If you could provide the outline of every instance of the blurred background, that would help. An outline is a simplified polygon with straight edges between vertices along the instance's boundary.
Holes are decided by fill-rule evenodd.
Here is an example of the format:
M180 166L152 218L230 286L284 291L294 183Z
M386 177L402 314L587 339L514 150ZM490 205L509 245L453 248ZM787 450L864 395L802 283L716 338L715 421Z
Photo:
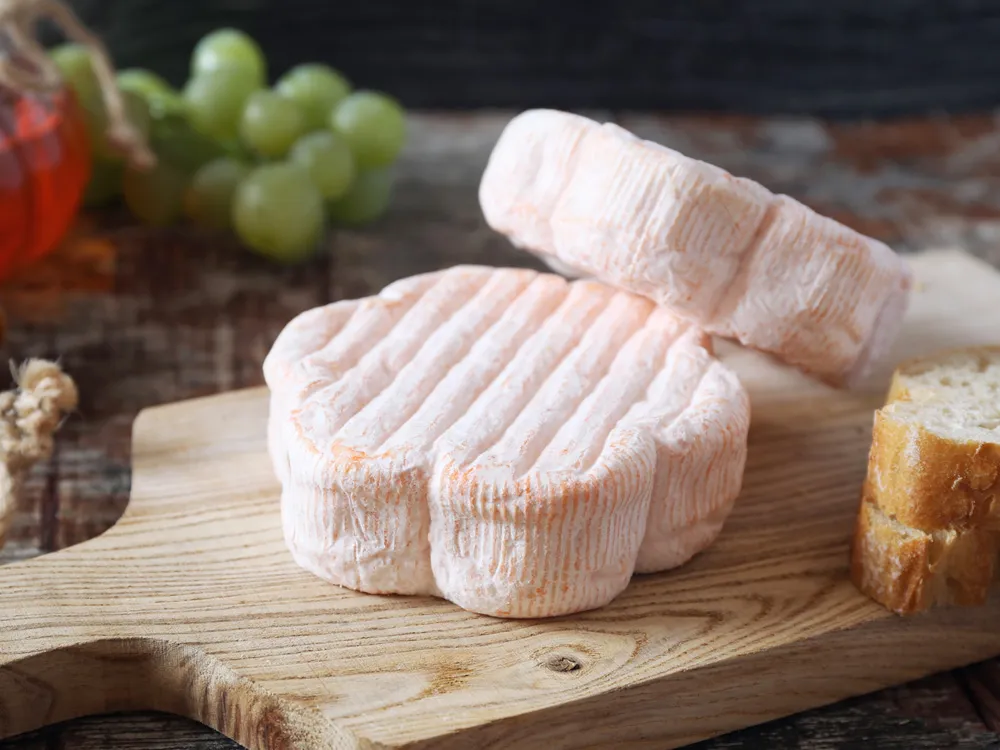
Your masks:
M530 107L704 110L756 113L805 113L838 118L991 108L1000 101L1000 2L993 0L783 0L668 2L641 0L566 3L490 0L325 2L321 0L71 0L86 23L105 38L119 68L141 66L156 70L177 86L185 81L192 46L206 33L225 24L242 28L259 41L277 75L303 59L327 61L369 87L392 92L408 108Z

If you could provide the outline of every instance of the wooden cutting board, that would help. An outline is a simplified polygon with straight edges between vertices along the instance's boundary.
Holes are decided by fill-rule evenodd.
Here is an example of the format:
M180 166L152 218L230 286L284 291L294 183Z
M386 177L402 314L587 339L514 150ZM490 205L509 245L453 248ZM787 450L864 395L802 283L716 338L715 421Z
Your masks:
M507 621L470 614L440 600L360 595L322 582L296 568L284 550L279 521L279 491L265 452L266 391L257 389L150 409L135 424L133 498L122 520L105 535L68 550L0 569L0 737L90 713L147 708L183 714L217 729L255 750L339 748L668 748L1000 654L1000 596L984 608L938 611L906 620L889 614L857 592L847 579L848 546L868 449L873 409L881 402L893 363L906 356L967 343L1000 342L1000 274L961 252L936 252L913 259L919 282L905 332L889 362L857 393L837 393L732 345L721 348L751 390L754 414L744 491L719 541L677 572L638 577L616 601L601 610L548 621Z

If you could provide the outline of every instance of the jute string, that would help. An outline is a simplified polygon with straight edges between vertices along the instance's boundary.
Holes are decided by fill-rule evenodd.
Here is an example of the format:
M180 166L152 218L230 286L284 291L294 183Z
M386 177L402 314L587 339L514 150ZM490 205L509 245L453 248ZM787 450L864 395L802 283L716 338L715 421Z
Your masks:
M15 387L0 394L0 544L16 504L23 481L31 467L38 461L48 459L52 453L55 434L65 414L74 410L78 402L78 393L75 383L55 362L32 358L14 370Z
M88 30L75 13L60 0L0 0L0 39L6 42L6 54L0 57L0 85L20 94L52 94L59 91L64 85L60 72L36 38L35 28L40 20L47 19L55 23L67 38L86 47L90 54L94 73L98 82L107 116L107 136L110 143L132 164L143 168L153 164L155 159L143 137L129 121L107 49L99 37Z

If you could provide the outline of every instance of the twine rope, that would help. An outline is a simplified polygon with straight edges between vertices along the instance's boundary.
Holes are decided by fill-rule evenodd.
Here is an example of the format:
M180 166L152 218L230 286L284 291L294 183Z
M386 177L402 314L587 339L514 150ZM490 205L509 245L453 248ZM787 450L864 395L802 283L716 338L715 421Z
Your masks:
M109 55L101 39L87 28L73 11L60 0L0 0L0 35L7 43L7 54L0 58L0 84L18 94L52 94L62 89L64 85L60 72L36 38L35 27L44 17L57 25L66 37L88 49L108 119L107 134L109 142L137 167L149 167L156 161L143 137L128 119Z
M2 539L5 523L15 508L19 491L28 472L35 463L51 456L54 444L54 436L65 414L74 410L78 403L78 392L74 381L55 362L32 358L14 370L15 387L0 394L0 543Z

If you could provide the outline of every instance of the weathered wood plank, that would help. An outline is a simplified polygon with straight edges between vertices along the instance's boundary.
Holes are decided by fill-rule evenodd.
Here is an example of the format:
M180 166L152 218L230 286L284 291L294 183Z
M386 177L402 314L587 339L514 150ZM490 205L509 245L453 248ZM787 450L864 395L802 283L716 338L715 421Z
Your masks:
M964 750L996 750L1000 745L1000 738L984 724L971 701L965 696L955 676L947 674L933 677L771 723L694 745L690 750L755 750L762 747L813 750L824 748L884 748L888 750L935 750L946 747Z
M996 733L1000 743L1000 660L993 660L972 666L959 672L958 678L965 688L979 715L987 727Z
M956 245L1000 265L1000 132L990 116L973 115L949 118L904 120L885 123L832 124L810 119L764 119L748 117L669 117L624 114L619 117L621 124L639 135L716 164L738 175L757 180L775 192L785 193L854 228L884 241L902 252L934 246Z
M148 713L90 717L23 736L3 744L4 750L133 750L137 748L148 750L237 750L240 745L196 722L171 715Z
M18 359L39 354L58 358L77 381L82 395L79 411L64 423L52 461L36 470L23 497L23 509L15 520L12 550L64 548L102 532L118 518L128 499L131 424L137 411L145 406L261 383L259 363L284 321L303 309L328 300L329 254L307 268L280 270L251 258L227 239L188 231L159 233L115 227L99 231L97 242L105 242L115 270L104 291L81 292L70 287L74 279L48 279L45 286L19 290L2 301L18 320L32 317L45 323L45 337L38 337L37 326L12 325L5 348L6 356ZM44 274L64 260L59 255L31 273ZM61 271L69 276L75 272L70 263Z

